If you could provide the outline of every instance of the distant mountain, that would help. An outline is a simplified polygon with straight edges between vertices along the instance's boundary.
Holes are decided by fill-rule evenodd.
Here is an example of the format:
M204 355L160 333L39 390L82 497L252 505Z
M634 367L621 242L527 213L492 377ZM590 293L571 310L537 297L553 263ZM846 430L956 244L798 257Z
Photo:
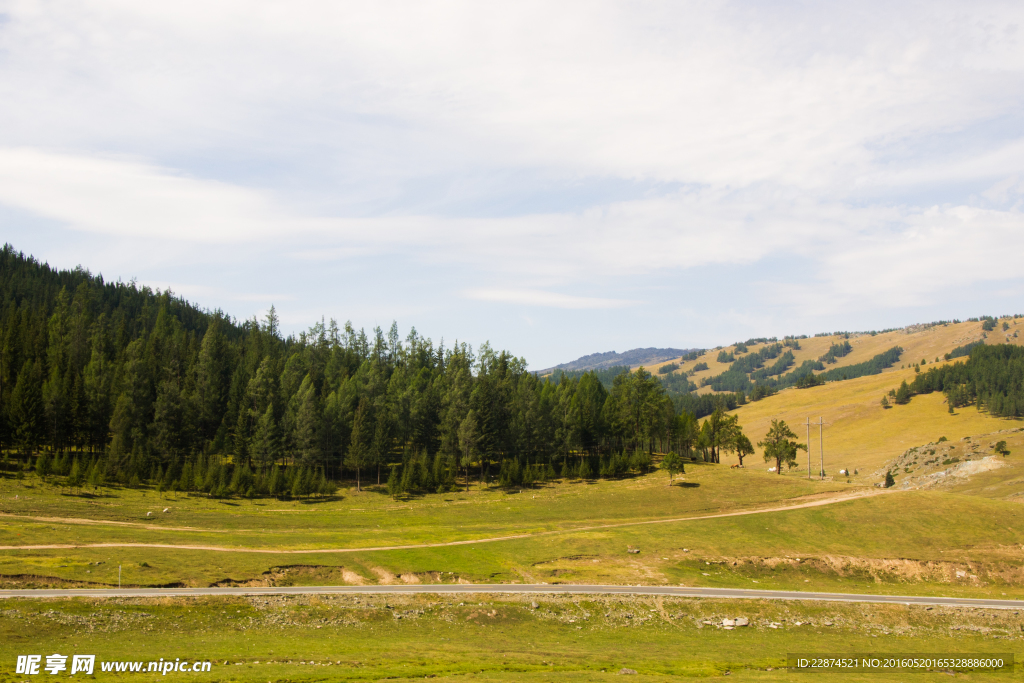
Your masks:
M649 365L674 359L690 352L692 349L658 348L649 347L633 349L622 353L618 353L614 351L587 355L573 361L542 370L536 372L541 375L550 373L555 370L578 371L607 368L615 366L630 366Z

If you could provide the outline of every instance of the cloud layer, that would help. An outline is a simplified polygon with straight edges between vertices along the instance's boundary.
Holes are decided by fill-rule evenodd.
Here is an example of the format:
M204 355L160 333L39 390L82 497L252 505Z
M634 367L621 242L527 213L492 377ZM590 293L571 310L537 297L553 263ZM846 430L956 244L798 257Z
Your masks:
M341 317L422 316L472 338L495 337L542 363L622 344L708 345L748 334L800 332L846 318L863 327L982 312L1019 289L1024 272L1008 256L1024 244L1023 8L1017 3L878 3L837 8L802 4L635 2L497 3L9 2L0 31L0 206L6 233L44 259L76 259L106 273L227 294L209 305L261 299L267 290ZM586 340L554 347L535 338L538 326L554 337L568 324L587 328ZM615 328L597 311L615 311Z

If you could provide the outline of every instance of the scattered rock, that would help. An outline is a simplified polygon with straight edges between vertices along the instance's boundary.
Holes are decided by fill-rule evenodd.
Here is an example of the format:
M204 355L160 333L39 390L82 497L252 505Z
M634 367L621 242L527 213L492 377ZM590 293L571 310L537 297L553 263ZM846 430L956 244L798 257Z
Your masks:
M745 617L738 617L735 621L735 626L740 627L744 627L749 626L749 619Z
M531 608L534 609L534 610L539 609L539 604L535 601L533 602L531 602Z
M727 618L722 620L722 626L725 627L732 627L736 625L736 621L733 619L729 619Z
M635 547L630 546L627 548L627 552L631 554L637 554L640 552L639 548L635 548Z
M623 668L618 671L619 676L620 675L636 675L638 671L628 668Z

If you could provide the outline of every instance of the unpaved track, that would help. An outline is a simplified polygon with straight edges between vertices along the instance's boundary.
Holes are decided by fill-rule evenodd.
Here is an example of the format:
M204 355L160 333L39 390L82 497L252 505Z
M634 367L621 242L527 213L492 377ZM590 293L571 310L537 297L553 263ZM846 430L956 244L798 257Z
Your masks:
M1022 609L1024 601L984 599L850 594L789 591L651 586L511 584L441 585L401 585L277 587L224 587L169 589L46 589L0 590L0 598L59 598L82 597L105 598L143 598L286 595L403 594L524 594L544 595L561 594L623 595L725 599L766 599L869 603L1002 609Z
M85 518L52 517L46 516L17 515L12 513L0 513L0 518L10 518L22 520L28 520L49 523L80 525L101 526L108 525L141 528L149 530L172 531L201 531L211 533L229 533L224 530L207 530L194 527L180 527L110 520L97 520Z
M130 547L224 552L236 552L270 554L310 554L345 553L416 549L469 545L561 534L565 534L635 526L721 518L787 511L834 504L890 492L882 489L859 491L853 494L827 497L792 505L696 516L617 523L477 539L434 543L345 548L291 549L277 549L150 543L135 543L125 542L111 543L22 545L0 546L0 550L39 550L95 548ZM56 522L61 518L46 518Z

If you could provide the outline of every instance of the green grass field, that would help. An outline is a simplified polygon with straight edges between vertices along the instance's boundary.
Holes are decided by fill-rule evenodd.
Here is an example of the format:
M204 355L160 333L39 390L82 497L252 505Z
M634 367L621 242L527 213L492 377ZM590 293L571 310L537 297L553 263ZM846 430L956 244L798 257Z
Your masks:
M6 601L2 606L0 660L13 663L18 653L96 654L98 660L148 661L177 658L214 661L210 674L168 674L166 680L229 681L292 681L414 679L496 681L574 681L619 680L621 668L635 669L638 681L687 677L758 681L792 680L784 667L787 652L851 652L1024 653L1021 613L940 608L763 601L691 600L647 597L455 596L317 596L191 599ZM815 675L814 680L900 681L908 675L870 674ZM966 680L1019 680L1020 666L1015 673L966 675ZM723 618L748 617L750 626L728 630L721 628ZM138 674L95 673L96 680L140 679ZM913 674L914 681L948 680L949 673ZM0 682L22 680L5 665Z
M864 491L849 485L707 466L693 469L686 482L698 487L666 486L668 478L659 473L637 480L590 486L563 484L561 491L516 494L470 493L460 507L452 497L409 502L392 510L390 499L367 493L382 509L351 508L349 500L316 504L261 502L276 511L256 512L260 504L244 502L218 526L217 502L199 498L185 518L197 531L103 524L80 524L1 517L6 545L123 543L191 545L192 549L141 546L7 549L0 558L0 573L9 586L116 585L118 565L125 585L208 585L252 582L262 585L467 582L666 584L980 596L1023 596L1024 508L1017 502L953 491L890 492L828 505L746 515L662 522L666 518L725 513L737 509L686 497L711 486L731 486L760 492L746 499L751 506L795 505L814 497L779 499L781 493ZM450 522L454 539L483 539L526 533L523 537L446 546L369 551L384 538L396 545L451 540L440 531L428 535L429 516L439 509L467 521L462 525ZM35 488L37 497L58 496L67 515L84 502ZM612 506L616 516L594 510L589 521L583 517L588 506ZM255 518L274 532L262 534L242 522ZM362 549L356 546L361 533L380 524L380 535L368 533ZM21 514L38 511L31 493ZM332 544L348 552L309 552ZM1009 466L1002 471L1003 483L1019 471ZM559 510L574 524L555 524ZM228 551L198 549L211 543ZM147 499L134 491L136 505Z

